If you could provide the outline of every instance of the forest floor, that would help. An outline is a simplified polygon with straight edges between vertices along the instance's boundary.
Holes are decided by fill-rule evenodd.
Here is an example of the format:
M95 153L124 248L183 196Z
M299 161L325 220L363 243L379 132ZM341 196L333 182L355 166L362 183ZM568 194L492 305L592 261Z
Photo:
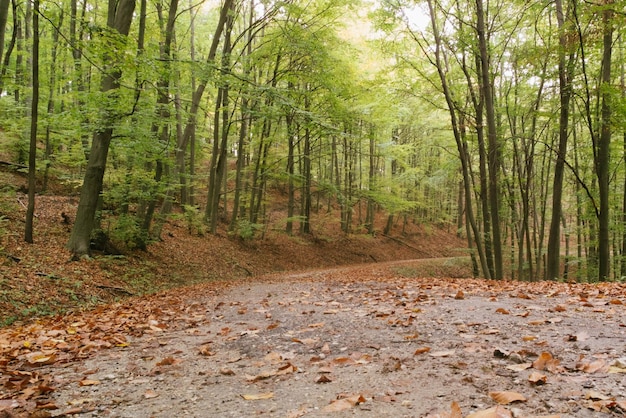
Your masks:
M0 331L0 417L110 416L115 417L321 417L325 416L404 417L558 417L623 416L626 412L626 288L622 283L588 284L497 282L471 279L462 241L446 231L412 226L403 232L398 224L391 237L340 234L321 214L315 225L323 225L308 239L287 236L276 228L268 230L264 240L244 241L227 235L207 236L190 235L183 220L166 224L162 241L149 246L149 251L70 262L64 246L70 232L62 213L72 218L77 199L70 196L39 196L33 246L20 242L25 197L19 194L1 203L4 235L0 237L0 319L5 325Z

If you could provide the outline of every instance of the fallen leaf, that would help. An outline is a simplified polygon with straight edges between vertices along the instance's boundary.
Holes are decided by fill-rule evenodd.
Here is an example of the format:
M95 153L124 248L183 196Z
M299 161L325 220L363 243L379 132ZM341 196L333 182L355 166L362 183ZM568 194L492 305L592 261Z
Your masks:
M328 374L321 374L315 379L315 383L328 383L332 382L332 380L329 376L328 378Z
M435 357L447 357L451 356L455 354L455 350L447 350L445 351L440 351L429 353L430 356Z
M514 364L506 366L507 369L514 371L521 371L526 370L532 367L532 363L521 363L519 364Z
M328 405L323 409L323 412L337 412L353 408L355 406L366 401L362 395L355 395L350 397L339 399L334 401Z
M101 382L99 380L95 380L85 379L86 380L81 380L79 383L80 386L92 386L99 385Z
M155 398L159 396L154 390L149 389L145 391L143 396L144 396L145 399L150 399Z
M459 290L455 296L454 299L459 300L461 300L465 298L464 292L461 290Z
M532 374L528 377L528 381L532 384L537 385L542 385L546 383L547 383L547 376L538 372L535 371L531 373Z
M267 393L251 394L247 394L239 395L245 400L258 400L269 399L273 398L274 394L273 392L269 392Z
M506 405L518 401L526 401L527 399L521 394L517 392L509 391L499 391L497 392L489 392L489 396L501 405Z
M162 366L174 365L180 362L180 360L178 360L170 356L169 356L156 363L156 367L157 366L161 367Z
M430 351L432 349L429 347L419 347L414 353L414 355L418 355L426 353Z
M235 372L232 370L227 368L223 368L221 369L220 369L219 373L223 375L228 376L235 375Z
M510 411L505 408L501 406L496 406L486 410L478 411L470 414L465 418L512 418L513 416Z
M576 364L576 368L586 373L606 372L610 369L608 365L603 359L599 359L588 363L583 363L581 362Z
M506 315L507 315L511 313L507 310L503 308L498 308L497 310L496 308L496 313L498 313Z
M532 363L532 367L536 369L537 370L544 370L549 362L554 360L553 356L548 352L542 352L538 358Z

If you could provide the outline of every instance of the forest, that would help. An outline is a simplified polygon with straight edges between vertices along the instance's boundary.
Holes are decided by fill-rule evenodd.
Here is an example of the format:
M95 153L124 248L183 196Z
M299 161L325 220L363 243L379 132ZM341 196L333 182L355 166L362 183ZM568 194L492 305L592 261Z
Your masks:
M374 227L374 214L384 212L390 226L398 221L450 226L467 241L475 276L494 279L604 281L626 277L626 106L625 43L626 3L622 0L485 1L435 0L383 0L371 2L354 0L263 1L95 0L44 1L0 0L0 154L2 163L29 173L28 206L23 240L31 243L38 232L33 226L37 194L47 194L50 177L58 179L81 195L67 246L75 259L88 255L94 240L110 240L143 250L160 237L163 225L179 207L195 233L214 234L222 224L235 236L254 240L263 234L274 189L286 195L286 216L281 221L286 235L312 233L311 214L337 205L340 215L337 221L344 233L385 234ZM0 194L16 193L9 187Z

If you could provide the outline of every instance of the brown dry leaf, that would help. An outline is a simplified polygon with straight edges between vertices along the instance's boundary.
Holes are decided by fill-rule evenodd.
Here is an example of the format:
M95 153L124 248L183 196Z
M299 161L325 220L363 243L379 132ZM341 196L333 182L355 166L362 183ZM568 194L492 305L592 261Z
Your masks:
M532 384L537 385L542 385L546 383L547 383L547 376L538 372L535 371L531 373L532 374L528 377L528 381Z
M221 368L219 371L220 374L227 376L235 375L235 372L231 369L225 368Z
M563 312L567 310L567 308L563 305L558 305L552 309L554 310L552 311L559 312Z
M204 356L212 356L216 354L212 351L211 352L211 348L209 344L205 344L199 347L199 353Z
M435 357L447 357L451 356L455 354L455 350L446 350L444 351L440 351L429 353L430 356Z
M239 395L245 400L260 400L269 399L273 398L274 394L273 392L266 392L268 393L249 394L245 394Z
M506 315L510 314L511 313L507 310L503 308L499 308L494 312Z
M159 396L154 390L149 389L145 391L143 396L144 396L145 399L150 399L155 398Z
M163 366L174 365L181 362L181 361L170 356L161 360L160 362L156 363L156 366L160 366L159 367Z
M576 368L586 373L606 372L610 369L608 365L603 359L599 359L593 361L589 363L580 363L576 364Z
M537 336L533 336L529 335L527 336L523 336L522 339L523 341L528 342L537 340L538 338Z
M309 411L306 407L302 407L297 410L295 410L289 411L286 417L287 418L299 418L309 413Z
M461 300L465 298L464 292L461 290L459 290L455 296L454 299L459 300Z
M507 369L514 371L521 371L526 370L532 367L532 363L520 363L518 364L514 364L506 366Z
M425 418L463 418L462 412L460 407L457 402L453 401L451 405L451 412L443 412L432 414L427 415Z
M506 405L518 401L522 401L522 402L527 400L523 395L517 392L509 391L500 391L498 392L489 392L489 396L496 401L499 405Z
M283 360L283 356L279 353L273 351L264 356L264 361L269 363L272 364L279 363Z
M246 380L250 382L254 382L266 379L273 377L277 375L277 371L273 371L265 370L267 371L263 371L257 375L254 376L250 375L246 375Z
M510 411L505 408L501 406L496 406L486 410L478 411L469 415L465 418L512 418L513 416Z
M553 356L548 352L542 352L538 358L532 363L532 367L536 369L537 370L544 370L549 362L554 360Z
M557 414L552 414L554 415L538 415L528 416L525 418L562 418L561 415Z
M99 380L83 379L85 380L81 380L79 383L80 386L92 386L99 385L101 382Z
M426 347L421 347L417 349L414 353L414 355L418 355L426 353L430 351L432 349L429 347L424 346Z
M323 412L336 412L345 410L350 409L355 406L366 401L362 395L355 395L350 397L339 399L334 401L323 409Z
M328 383L332 382L332 380L329 376L328 378L328 374L321 374L315 379L315 383Z

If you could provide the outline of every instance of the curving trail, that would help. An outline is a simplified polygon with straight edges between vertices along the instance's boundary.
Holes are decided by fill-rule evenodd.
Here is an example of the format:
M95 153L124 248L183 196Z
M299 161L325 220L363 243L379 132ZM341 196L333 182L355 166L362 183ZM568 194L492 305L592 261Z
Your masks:
M32 411L49 416L172 417L354 417L461 417L476 413L483 417L561 417L620 416L626 412L626 288L622 284L584 285L506 282L431 277L443 271L453 272L460 259L445 258L362 265L269 275L256 279L228 283L218 282L174 291L52 321L0 331L1 416L25 416Z

